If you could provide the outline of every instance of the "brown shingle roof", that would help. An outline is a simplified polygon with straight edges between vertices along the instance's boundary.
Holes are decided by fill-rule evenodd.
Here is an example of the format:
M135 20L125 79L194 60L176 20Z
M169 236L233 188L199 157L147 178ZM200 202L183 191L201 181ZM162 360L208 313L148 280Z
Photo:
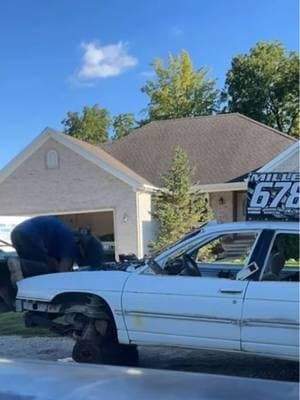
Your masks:
M180 146L187 152L191 165L194 169L193 183L204 184L224 183L234 180L262 166L296 141L289 136L240 114L239 113L210 116L157 121L152 122L136 130L129 135L117 141L101 145L104 150L151 183L157 186L161 185L161 175L166 173L170 167L176 147Z
M78 139L71 136L60 133L65 136L66 136L69 141L73 142L78 145L85 150L97 157L98 157L118 170L122 171L124 173L137 181L141 184L148 185L152 184L145 178L139 175L134 171L110 154L102 149L100 146L93 145L87 142Z

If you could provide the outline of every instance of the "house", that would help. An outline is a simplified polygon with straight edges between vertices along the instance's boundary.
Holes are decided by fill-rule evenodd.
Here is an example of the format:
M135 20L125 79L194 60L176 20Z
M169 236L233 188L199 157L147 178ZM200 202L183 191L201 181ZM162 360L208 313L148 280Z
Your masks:
M47 128L26 148L0 172L0 216L58 215L72 226L88 225L100 236L114 235L116 254L133 252L140 257L147 253L147 244L154 238L155 224L151 215L151 200L153 192L162 185L161 175L168 171L176 148L180 145L187 153L194 171L193 182L195 189L207 193L216 218L222 221L240 220L245 218L244 213L246 193L246 184L245 179L250 171L258 170L296 142L293 138L239 114L224 114L215 116L188 118L151 122L118 141L100 146L95 146Z
M276 156L296 142L295 139L238 113L203 117L185 118L152 122L139 129L117 142L104 144L103 148L111 155L128 166L157 187L162 187L161 177L170 167L175 150L178 145L187 152L193 171L193 182L195 189L209 194L209 201L217 221L228 222L246 219L246 197L247 184L246 179L249 172L259 169Z

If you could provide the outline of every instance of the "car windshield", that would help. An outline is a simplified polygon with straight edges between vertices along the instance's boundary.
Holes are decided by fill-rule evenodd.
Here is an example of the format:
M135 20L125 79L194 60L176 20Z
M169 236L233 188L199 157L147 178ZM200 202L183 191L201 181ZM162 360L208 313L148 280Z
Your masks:
M0 256L4 255L2 254L11 255L15 253L15 250L13 246L9 242L5 241L2 239L0 239Z
M150 258L149 259L149 260L153 260L153 259L158 257L165 252L173 248L179 244L184 242L194 237L204 230L203 229L203 228L206 224L206 223L186 234L178 240L169 245L167 245L152 253Z

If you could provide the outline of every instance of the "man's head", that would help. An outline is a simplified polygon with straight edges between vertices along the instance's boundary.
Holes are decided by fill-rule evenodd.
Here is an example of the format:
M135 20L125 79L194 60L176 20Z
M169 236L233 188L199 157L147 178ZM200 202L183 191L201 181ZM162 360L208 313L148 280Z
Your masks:
M74 231L74 236L76 247L77 258L81 258L86 256L86 249L89 239L92 235L91 230L88 226L83 226Z
M81 227L79 227L79 228L73 231L75 242L78 243L82 242L85 238L91 235L91 229L89 227L85 226Z
M74 236L76 245L76 261L79 266L93 266L97 267L101 266L103 259L103 248L100 240L93 234L92 234L90 229L86 227L80 228L74 232Z

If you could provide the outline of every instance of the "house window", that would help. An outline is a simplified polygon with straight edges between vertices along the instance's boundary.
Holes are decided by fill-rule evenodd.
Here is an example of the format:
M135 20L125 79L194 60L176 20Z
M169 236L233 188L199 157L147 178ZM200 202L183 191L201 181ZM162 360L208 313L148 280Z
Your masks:
M59 167L59 160L58 153L56 150L52 149L47 152L46 159L46 165L47 169L58 169Z

